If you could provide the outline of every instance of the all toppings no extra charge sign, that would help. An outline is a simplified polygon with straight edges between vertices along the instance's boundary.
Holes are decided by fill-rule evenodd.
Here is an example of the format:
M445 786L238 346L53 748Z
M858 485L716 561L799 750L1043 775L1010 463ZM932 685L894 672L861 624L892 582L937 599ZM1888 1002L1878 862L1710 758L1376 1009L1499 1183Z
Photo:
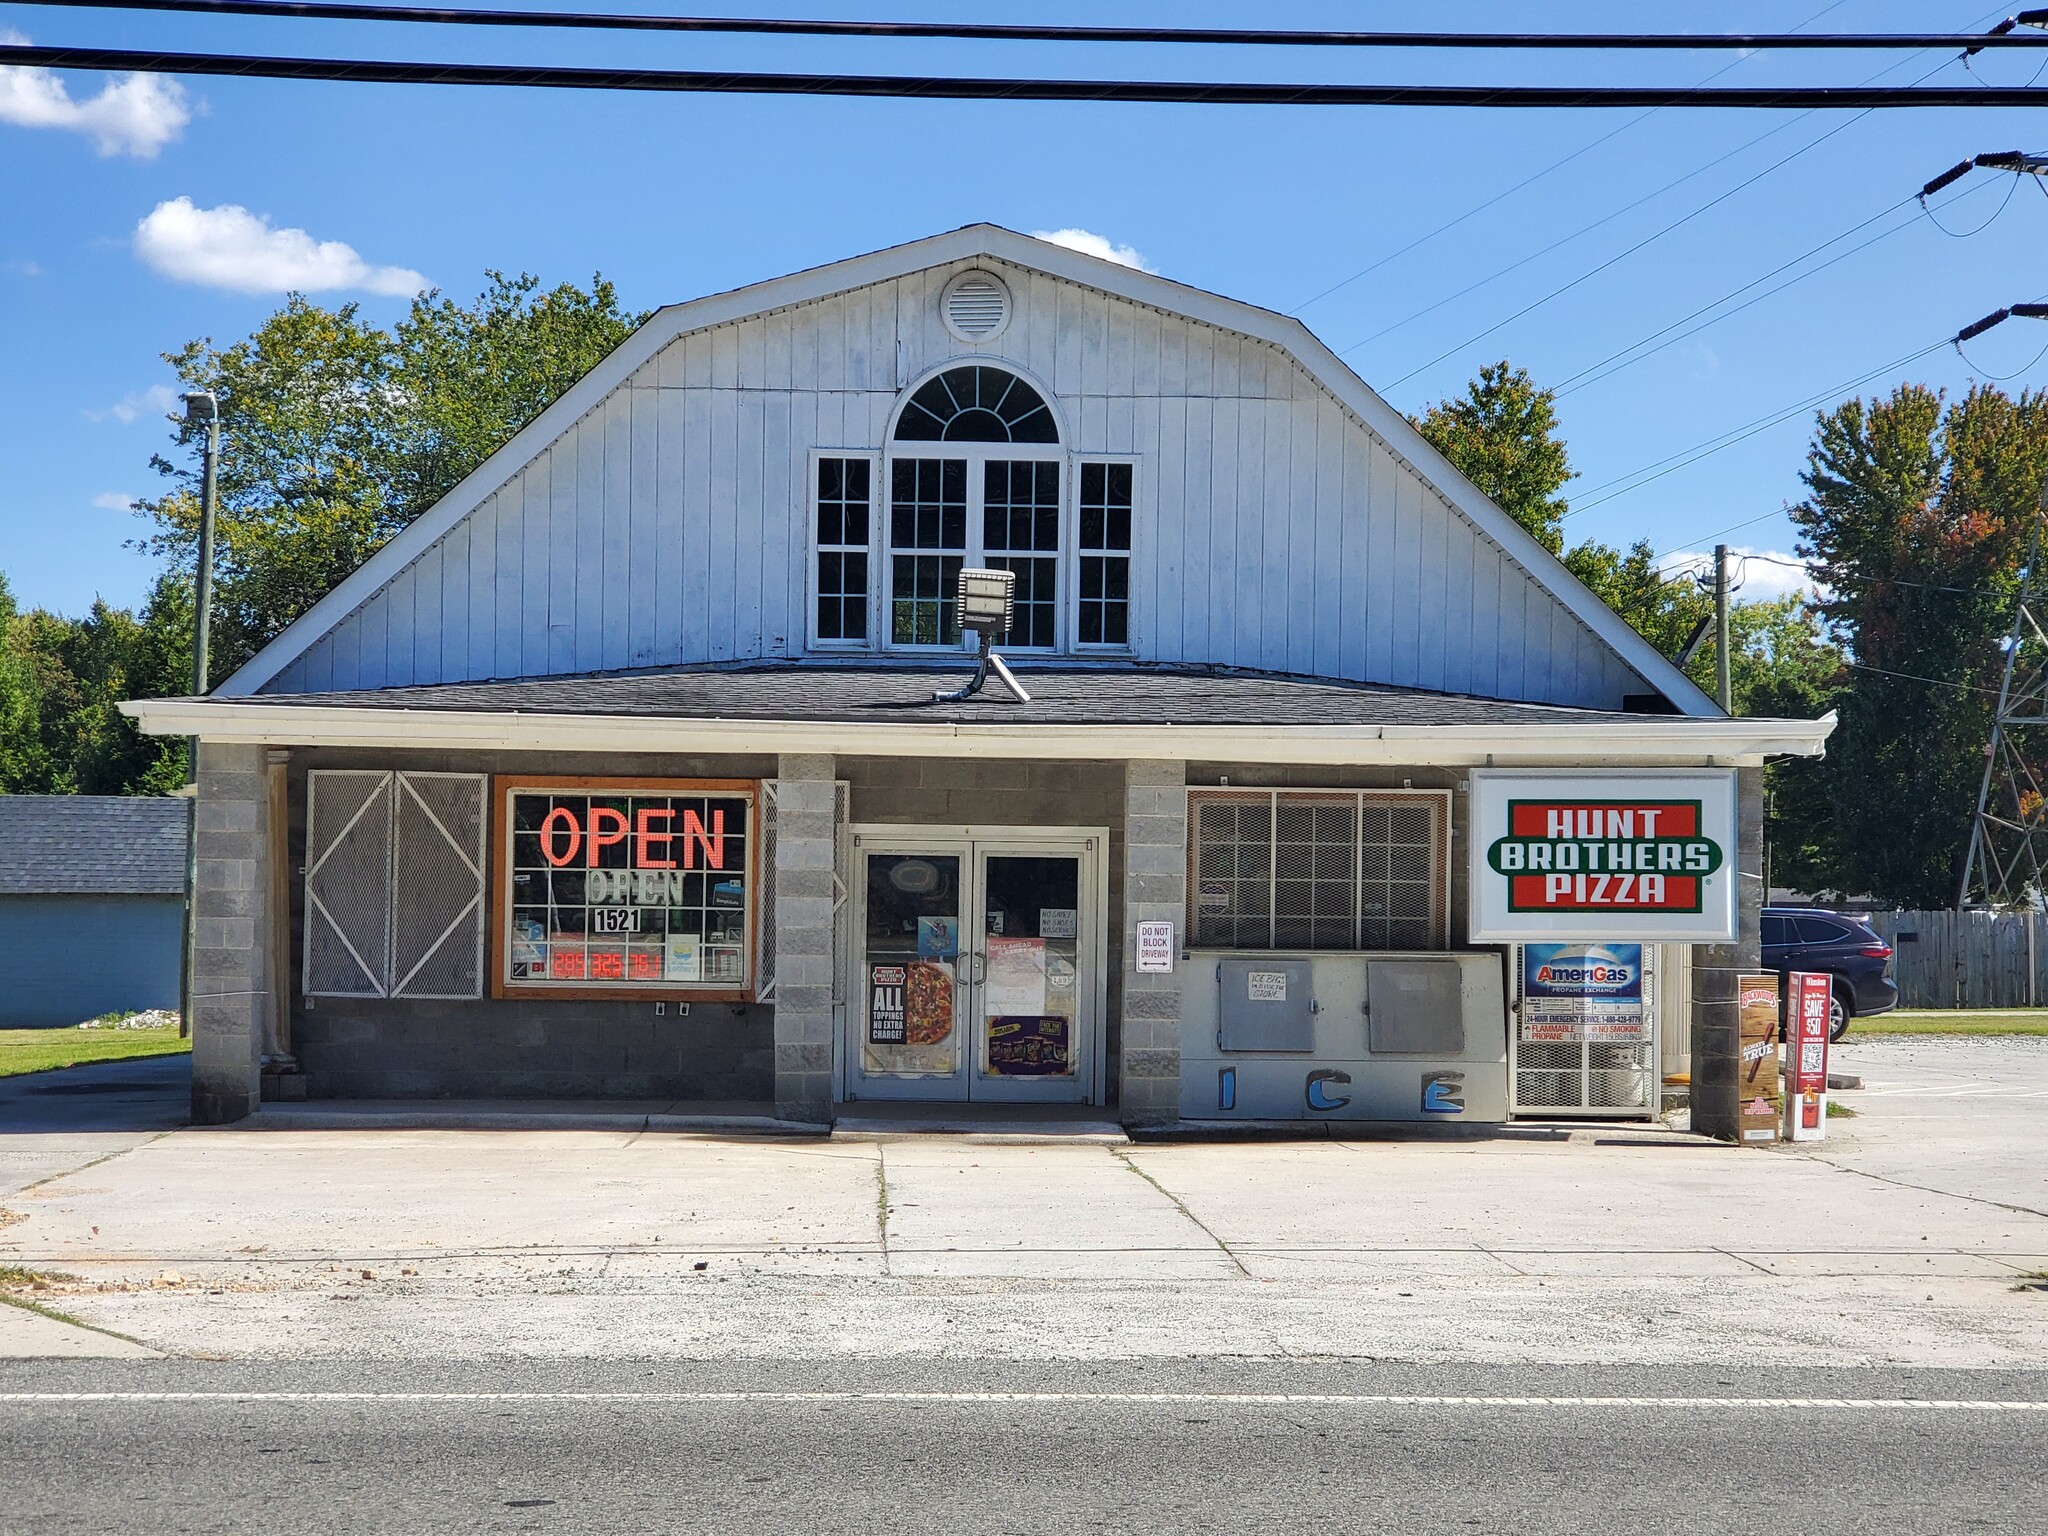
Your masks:
M1733 941L1736 921L1735 778L1733 771L1552 771L1476 770L1471 774L1470 939L1479 943L1568 939L1703 942Z

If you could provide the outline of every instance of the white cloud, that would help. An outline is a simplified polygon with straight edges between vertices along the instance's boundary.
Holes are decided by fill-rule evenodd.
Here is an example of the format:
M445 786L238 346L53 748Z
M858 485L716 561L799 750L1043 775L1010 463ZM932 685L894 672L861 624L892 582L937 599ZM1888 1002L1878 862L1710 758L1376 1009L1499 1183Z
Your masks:
M1076 226L1050 231L1031 231L1032 237L1060 246L1142 271L1154 271L1133 246L1116 244L1106 237Z
M178 401L178 394L166 385L153 385L144 390L132 391L110 406L101 410L86 409L84 413L89 419L98 423L112 419L124 425L131 424L145 415L161 415L169 413Z
M153 74L128 74L117 77L92 98L74 99L62 77L42 67L0 65L0 121L26 128L53 128L90 137L101 156L124 154L143 159L154 158L165 143L175 140L192 117L185 91L176 80ZM0 28L0 43L27 44L28 37Z
M418 272L398 267L369 265L348 243L316 240L301 228L273 228L268 219L232 203L204 210L184 196L161 203L137 225L133 239L135 254L153 270L173 280L248 293L315 292L354 288L378 294L408 297L432 285Z
M1796 591L1812 597L1822 590L1797 556L1786 552L1745 546L1730 546L1731 585L1736 600L1765 600L1779 598ZM1659 560L1659 570L1668 577L1684 574L1712 574L1712 551L1683 551L1667 554Z
M91 503L94 507L111 511L126 512L132 510L137 499L129 494L111 491L100 493L92 498Z
M5 270L26 278L34 278L44 275L45 269L32 259L19 259L0 264L0 270Z

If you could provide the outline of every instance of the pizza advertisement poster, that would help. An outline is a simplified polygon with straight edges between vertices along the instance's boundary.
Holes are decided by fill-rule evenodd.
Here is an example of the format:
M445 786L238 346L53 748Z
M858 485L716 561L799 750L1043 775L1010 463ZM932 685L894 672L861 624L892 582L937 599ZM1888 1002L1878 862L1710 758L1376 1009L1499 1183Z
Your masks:
M1471 775L1470 937L1473 942L1732 942L1736 923L1736 790L1733 770L1474 770Z

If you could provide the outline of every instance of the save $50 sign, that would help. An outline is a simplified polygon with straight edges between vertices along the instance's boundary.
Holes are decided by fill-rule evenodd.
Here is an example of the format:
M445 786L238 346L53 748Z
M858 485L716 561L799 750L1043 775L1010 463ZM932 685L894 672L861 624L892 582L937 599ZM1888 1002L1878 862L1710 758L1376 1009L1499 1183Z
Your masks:
M1731 941L1735 936L1735 774L1731 771L1553 771L1475 770L1471 776L1470 907L1472 941L1617 940Z

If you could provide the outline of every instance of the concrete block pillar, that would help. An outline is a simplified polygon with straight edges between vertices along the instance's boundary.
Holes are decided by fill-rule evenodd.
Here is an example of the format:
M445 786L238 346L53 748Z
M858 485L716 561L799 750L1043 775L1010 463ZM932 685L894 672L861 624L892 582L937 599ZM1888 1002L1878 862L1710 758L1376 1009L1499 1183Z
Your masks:
M219 1124L241 1119L257 1107L260 1097L259 1064L277 980L271 960L269 798L262 747L201 742L195 811L197 864L193 914L192 1118L198 1124Z
M1697 1132L1732 1142L1740 1140L1740 1050L1738 976L1760 969L1760 919L1764 896L1762 877L1763 830L1762 769L1745 768L1738 771L1737 840L1737 886L1738 940L1732 945L1693 945L1691 969L1691 1127Z
M1186 903L1187 795L1184 764L1178 761L1129 761L1126 770L1124 837L1125 866L1122 950L1121 1117L1126 1124L1159 1124L1178 1119L1181 1057L1181 952L1186 942ZM1163 920L1173 925L1175 969L1170 975L1137 971L1137 924Z
M775 917L775 1095L778 1116L796 1121L829 1122L833 1116L833 932L836 762L830 754L787 754L779 757L776 790L776 851L772 893Z

